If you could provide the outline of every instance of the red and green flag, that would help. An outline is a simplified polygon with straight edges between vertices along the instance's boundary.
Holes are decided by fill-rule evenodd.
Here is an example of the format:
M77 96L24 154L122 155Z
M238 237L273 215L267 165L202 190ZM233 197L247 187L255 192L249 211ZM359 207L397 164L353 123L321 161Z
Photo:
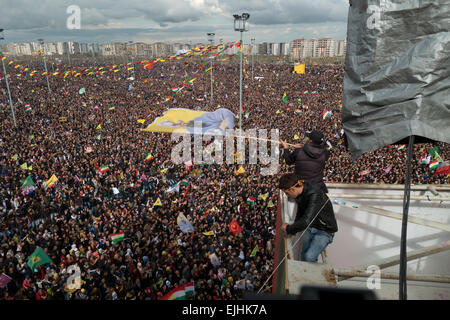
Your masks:
M323 120L325 120L332 115L332 112L328 110L324 109L322 116Z
M99 172L103 174L104 173L110 170L109 166L107 165L103 165L105 166L100 167Z
M120 233L111 234L110 236L112 243L116 243L120 242L124 240L124 232L118 232Z
M185 300L189 297L193 295L195 291L194 286L194 281L192 281L184 285L179 286L172 290L168 293L159 299L160 300Z
M250 205L254 205L256 199L254 199L256 198L251 196L247 198L247 203L252 204Z
M146 162L147 162L153 159L153 157L151 153L150 153L146 156L145 161Z

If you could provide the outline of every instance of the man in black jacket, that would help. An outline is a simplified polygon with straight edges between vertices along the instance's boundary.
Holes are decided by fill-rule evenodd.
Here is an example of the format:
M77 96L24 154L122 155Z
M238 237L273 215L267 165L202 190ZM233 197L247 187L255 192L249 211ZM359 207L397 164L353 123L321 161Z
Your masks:
M282 231L287 235L293 235L304 230L303 239L303 244L301 252L301 261L317 262L319 256L328 245L333 241L334 235L338 230L336 219L334 213L332 204L327 195L323 192L317 186L299 179L295 174L290 173L282 176L279 182L279 187L289 198L294 199L297 203L297 211L294 223L290 225L285 222L281 227Z
M299 179L307 181L317 185L326 193L328 193L328 189L323 181L323 173L326 162L330 156L330 152L325 146L322 133L318 131L313 131L305 135L310 139L302 148L296 148L293 152L289 152L286 142L281 140L281 144L283 149L282 156L285 160L286 164L290 165L295 164L295 173Z

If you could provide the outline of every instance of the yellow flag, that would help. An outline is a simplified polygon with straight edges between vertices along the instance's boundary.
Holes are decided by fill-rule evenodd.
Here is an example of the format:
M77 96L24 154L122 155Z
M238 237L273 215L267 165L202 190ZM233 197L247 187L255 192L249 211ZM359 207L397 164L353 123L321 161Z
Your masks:
M260 198L264 200L264 202L267 198L269 194L270 193L264 193L266 194L261 194L258 196L258 200Z
M27 163L22 163L24 164L20 165L20 168L24 170L27 170L28 166L27 167Z
M32 166L29 166L27 169L31 171L32 170Z
M142 124L144 124L146 120L147 119L139 119L136 121Z
M153 207L156 206L162 206L162 204L160 198L158 197L156 201L153 205Z
M235 172L236 176L237 175L244 173L245 173L245 170L241 165L240 168L236 171Z
M299 138L300 137L296 134L295 133L293 140L298 140Z
M204 232L203 231L203 235L212 236L215 234L214 231L215 230L210 230L212 231Z
M159 172L164 173L168 171L168 168L166 168L164 169Z
M277 110L276 113L277 114L281 113L281 111L279 110Z
M250 255L250 257L252 257L256 256L256 255L259 250L258 244L257 246L256 244Z
M13 160L17 160L18 159L18 155L16 154L10 158Z
M97 130L101 129L101 123L96 127L96 131Z
M275 206L272 201L273 200L269 200L269 202L267 206L269 208L271 208Z

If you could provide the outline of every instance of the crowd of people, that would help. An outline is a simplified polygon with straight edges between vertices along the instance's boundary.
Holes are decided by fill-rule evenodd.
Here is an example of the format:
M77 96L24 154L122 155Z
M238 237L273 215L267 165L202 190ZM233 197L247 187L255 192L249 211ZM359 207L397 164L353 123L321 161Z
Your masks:
M195 286L194 300L242 299L244 292L271 292L271 276L274 269L275 229L279 175L293 170L281 161L278 175L260 175L260 165L243 164L245 172L237 174L239 164L214 164L175 165L170 161L172 145L169 134L140 131L169 108L185 108L210 111L222 106L239 115L239 64L227 61L213 68L214 96L210 99L210 77L200 69L198 60L184 59L157 63L149 69L75 77L49 77L50 93L44 76L8 77L18 127L13 124L6 87L0 88L0 127L0 272L12 279L0 291L0 299L17 300L72 299L91 300L104 299L157 300L176 287L193 281ZM280 138L293 144L301 142L307 130L321 130L329 143L331 154L324 173L326 182L359 183L404 183L406 150L397 150L397 146L378 150L353 161L344 144L339 108L342 99L344 66L340 65L308 65L305 74L297 75L289 64L246 64L243 85L243 129L280 129ZM446 176L435 176L429 167L418 163L421 148L431 149L432 145L415 145L412 183L447 183ZM29 267L28 258L39 247L43 249L52 261L35 268ZM81 285L75 289L67 286L73 264L80 268ZM182 212L196 231L183 233L177 223L177 219ZM450 152L448 145L437 142L441 158L448 159ZM181 86L187 77L198 78L175 95L171 89ZM23 186L26 177L32 178L36 189L27 191ZM228 226L235 219L243 230L234 234ZM44 187L44 183L54 174L58 179L54 186ZM168 193L167 189L184 180L178 191ZM123 241L112 241L111 234L123 233ZM323 121L322 114L324 108L332 111L332 115ZM145 161L149 152L154 158ZM287 103L281 100L286 93ZM214 255L220 263L210 259ZM98 169L107 166L103 173ZM146 119L144 124L136 121Z

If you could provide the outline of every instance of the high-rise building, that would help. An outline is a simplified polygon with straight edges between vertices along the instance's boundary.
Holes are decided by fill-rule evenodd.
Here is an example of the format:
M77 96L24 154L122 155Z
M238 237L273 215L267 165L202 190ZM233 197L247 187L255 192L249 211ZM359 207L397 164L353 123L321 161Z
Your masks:
M281 56L285 56L289 55L289 43L283 42L281 43L280 44L280 54Z
M157 42L150 45L152 50L152 56L155 57L164 57L169 55L169 47L166 43L158 42Z
M268 43L266 42L264 42L258 45L258 51L260 55L267 55L268 53Z
M334 40L330 38L320 38L322 39L318 39L318 43L316 47L315 48L313 57L333 57L335 56L336 48L336 40Z
M346 40L338 40L336 50L336 56L345 56L346 54L347 43Z
M109 43L101 44L100 47L100 52L102 55L109 56L117 56L124 55L126 51L126 45L123 43L117 42L113 42L115 43ZM80 48L81 50L81 45Z

